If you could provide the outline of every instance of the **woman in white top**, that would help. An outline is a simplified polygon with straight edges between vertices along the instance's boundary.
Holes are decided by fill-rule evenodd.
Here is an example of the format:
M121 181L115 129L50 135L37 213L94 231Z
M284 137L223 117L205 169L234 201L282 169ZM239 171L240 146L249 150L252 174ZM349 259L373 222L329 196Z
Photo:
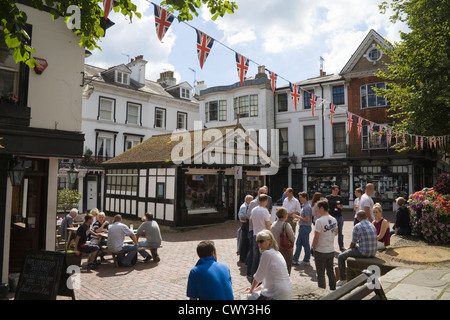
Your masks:
M272 299L277 300L292 300L292 284L287 269L285 260L278 250L278 245L272 233L268 230L263 230L257 234L256 239L261 252L261 257L259 265L252 282L251 287L247 288L243 293L248 293L260 300ZM262 284L258 286L259 283L263 283Z
M355 214L354 219L354 225L355 225L359 222L357 219L357 212L362 209L360 209L360 200L363 194L363 192L361 188L356 188L354 192L355 197L354 202L354 210Z

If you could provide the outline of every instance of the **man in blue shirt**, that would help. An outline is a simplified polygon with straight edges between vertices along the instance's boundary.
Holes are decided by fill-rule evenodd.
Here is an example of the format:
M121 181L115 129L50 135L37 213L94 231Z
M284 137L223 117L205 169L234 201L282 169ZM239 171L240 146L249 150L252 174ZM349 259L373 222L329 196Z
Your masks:
M377 251L377 232L375 227L372 223L368 221L366 214L364 210L360 210L357 214L357 220L360 222L354 226L352 234L352 240L349 249L338 256L338 264L340 280L335 285L340 286L346 283L345 262L348 257L358 257L365 258L374 257Z
M227 265L217 262L216 250L213 241L201 241L197 247L197 253L200 259L198 261L195 267L191 269L188 280L187 289L187 296L192 300L234 300L230 271Z

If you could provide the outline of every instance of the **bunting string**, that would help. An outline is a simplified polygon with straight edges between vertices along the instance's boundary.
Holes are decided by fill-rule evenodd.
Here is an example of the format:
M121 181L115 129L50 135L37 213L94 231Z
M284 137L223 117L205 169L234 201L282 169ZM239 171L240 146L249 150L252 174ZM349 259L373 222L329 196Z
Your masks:
M330 119L331 126L338 109L347 113L347 131L349 135L354 122L356 122L358 138L360 138L364 122L368 124L369 132L369 136L372 140L374 134L378 135L378 143L382 144L382 136L386 134L387 143L391 148L393 135L392 130L388 125L379 124L352 113L347 110L329 102L325 99L314 94L274 72L266 68L270 78L272 92L275 96L276 83L280 78L289 83L290 95L294 105L295 111L297 111L302 91L310 94L311 111L313 118L317 107L325 108L325 105L329 105ZM235 53L236 66L240 83L243 87L250 61L260 67L262 65L251 59L239 53L227 45L199 30L185 21L181 21L186 25L195 30L197 37L197 51L200 67L203 69L204 64L211 51L214 44L217 43ZM427 142L430 149L445 148L450 135L432 136L421 136L395 130L395 146L401 146L406 147L406 135L409 135L412 140L415 136L415 148L422 151ZM154 5L155 21L155 25L158 38L161 42L175 18L175 16L151 1L145 0ZM107 7L112 6L112 1L105 0L105 17ZM401 144L398 139L400 133L402 137ZM375 125L379 130L375 133Z

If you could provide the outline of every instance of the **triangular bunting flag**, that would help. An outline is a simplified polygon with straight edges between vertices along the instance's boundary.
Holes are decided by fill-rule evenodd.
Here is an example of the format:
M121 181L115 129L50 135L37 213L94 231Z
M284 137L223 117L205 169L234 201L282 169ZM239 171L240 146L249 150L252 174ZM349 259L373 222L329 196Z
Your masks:
M170 27L175 17L175 16L171 14L164 9L154 4L154 10L155 22L156 32L158 37L161 42L166 33Z
M276 83L278 75L271 71L267 69L266 69L269 73L269 77L271 81L271 87L274 95L275 95Z
M422 135L420 138L420 142L421 148L423 151L424 138Z
M353 114L349 112L347 112L348 116L347 120L348 126L348 133L352 132L351 131L351 127L353 122Z
M310 101L311 105L312 115L314 118L314 112L315 108L318 98L315 94L312 94L311 97Z
M249 66L249 59L248 59L242 55L236 53L235 58L236 56L236 59L238 75L240 79L241 86L243 86L244 80L248 70Z
M379 125L379 136L378 138L380 146L382 142L383 126Z
M372 137L373 136L374 128L375 123L373 122L369 122L370 126L370 137Z
M388 145L391 146L392 132L392 130L390 129L388 129Z
M110 12L112 9L114 5L114 4L113 0L105 0L103 1L104 11L104 16L105 20L107 20Z
M363 127L362 123L364 119L360 117L359 116L357 122L358 134L358 138L360 138L361 132L362 127Z
M330 121L332 126L333 124L333 118L336 111L336 106L335 104L331 104L330 102Z
M197 37L197 52L200 64L200 67L203 68L204 63L206 60L212 48L214 41L214 39L196 29Z
M403 146L406 147L406 139L405 134L406 133L402 132L402 136Z
M416 148L418 151L419 147L419 138L420 137L416 136Z
M294 84L290 83L290 86L291 96L294 102L295 111L297 111L297 106L300 99L300 87Z

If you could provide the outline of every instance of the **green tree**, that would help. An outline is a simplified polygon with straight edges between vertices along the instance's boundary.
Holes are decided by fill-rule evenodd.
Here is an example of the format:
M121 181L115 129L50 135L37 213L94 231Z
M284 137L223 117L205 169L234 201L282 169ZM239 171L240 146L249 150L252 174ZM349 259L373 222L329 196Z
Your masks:
M390 4L384 1L380 6L380 11L385 14L387 8L392 8L394 13L390 18L393 23L401 21L406 23L411 31L399 33L401 40L397 43L390 43L390 47L384 50L391 60L386 71L379 71L378 76L391 82L388 88L384 90L379 90L379 94L387 98L392 106L389 110L391 117L397 119L393 125L396 130L405 131L411 134L426 136L440 136L450 134L450 85L449 81L450 69L450 39L449 22L450 0L391 0Z
M61 210L65 213L72 208L77 206L79 202L82 198L82 196L77 190L73 190L66 188L65 189L59 190L57 196L57 210Z
M103 0L65 0L61 1L47 0L28 0L29 5L41 10L46 6L51 8L50 13L54 19L63 18L67 23L72 17L73 11L67 9L72 5L74 5L80 8L80 28L76 28L72 29L74 33L80 36L79 45L90 50L97 48L101 49L98 43L99 39L104 36L104 30L101 26L101 23L104 19ZM24 62L30 67L34 67L37 62L29 55L36 50L30 45L30 37L26 31L27 14L18 8L16 0L1 0L0 11L0 30L2 27L6 44L10 49L14 49L14 58L16 62ZM175 10L179 11L178 19L182 21L194 19L192 14L198 16L197 10L204 4L208 6L210 12L213 20L219 16L223 16L227 13L233 13L237 6L232 2L220 0L167 0L160 4L171 12ZM119 12L132 21L134 17L141 18L141 13L137 12L137 6L130 0L116 0L113 8L115 12Z

